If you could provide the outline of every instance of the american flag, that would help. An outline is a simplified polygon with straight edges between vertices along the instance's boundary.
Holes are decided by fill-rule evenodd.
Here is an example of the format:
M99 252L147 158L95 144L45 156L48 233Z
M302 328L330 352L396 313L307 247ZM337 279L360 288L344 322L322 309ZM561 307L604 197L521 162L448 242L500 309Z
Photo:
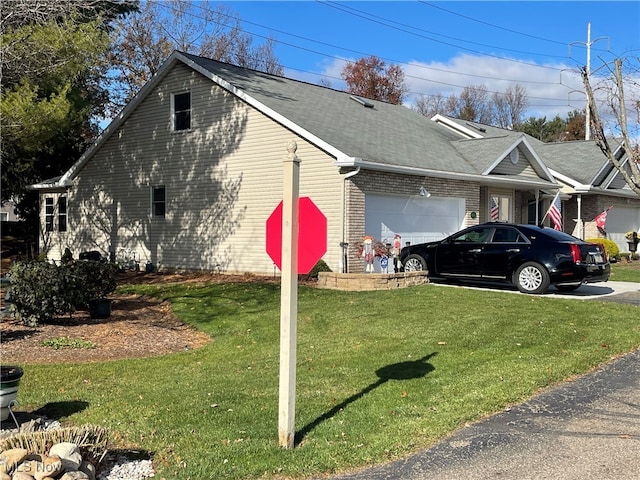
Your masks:
M561 201L559 195L559 191L555 197L547 213L551 220L554 225L554 230L562 230L561 204Z
M490 217L492 221L496 221L499 220L499 207L494 197L491 197L490 202Z

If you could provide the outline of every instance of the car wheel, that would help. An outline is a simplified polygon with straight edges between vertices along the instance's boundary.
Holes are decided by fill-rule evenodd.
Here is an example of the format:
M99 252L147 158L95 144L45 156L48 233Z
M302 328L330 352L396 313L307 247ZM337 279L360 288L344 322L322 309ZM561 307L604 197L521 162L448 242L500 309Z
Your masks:
M419 255L412 254L407 257L403 263L404 269L405 272L418 271L427 271L426 263L425 259Z
M514 282L519 290L524 293L533 294L539 294L545 292L549 286L550 282L549 275L545 268L540 264L533 262L527 262L519 267L515 274Z

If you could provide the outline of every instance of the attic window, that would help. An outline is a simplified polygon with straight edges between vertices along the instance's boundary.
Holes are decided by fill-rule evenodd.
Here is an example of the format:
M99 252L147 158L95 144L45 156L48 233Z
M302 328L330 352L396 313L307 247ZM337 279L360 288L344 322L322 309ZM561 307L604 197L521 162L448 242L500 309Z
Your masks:
M374 108L374 105L366 100L356 96L351 95L349 98L353 100L358 103L367 108Z
M191 119L191 102L190 91L185 93L177 94L173 94L172 99L173 121L173 127L174 131L190 130L191 126L190 117Z

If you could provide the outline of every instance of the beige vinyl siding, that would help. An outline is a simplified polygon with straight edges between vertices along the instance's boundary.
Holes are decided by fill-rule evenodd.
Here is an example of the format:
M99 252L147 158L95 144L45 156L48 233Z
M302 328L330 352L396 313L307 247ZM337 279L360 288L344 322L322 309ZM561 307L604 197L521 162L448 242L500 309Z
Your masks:
M161 269L197 269L273 273L273 265L265 250L265 221L282 198L282 170L288 143L296 139L300 161L300 194L311 197L328 218L328 250L325 261L336 270L341 254L339 246L341 230L340 204L342 180L334 163L334 159L184 65L178 64L138 106L117 132L103 144L78 175L69 209L75 223L73 243L83 250L92 245L106 254L125 248L135 251L142 264L149 260ZM191 91L192 114L191 131L171 132L171 93ZM166 187L166 218L151 218L150 188L159 185Z
M540 175L536 171L522 150L518 148L519 158L516 164L512 163L508 154L497 166L496 166L491 174L520 176L528 178L540 178Z

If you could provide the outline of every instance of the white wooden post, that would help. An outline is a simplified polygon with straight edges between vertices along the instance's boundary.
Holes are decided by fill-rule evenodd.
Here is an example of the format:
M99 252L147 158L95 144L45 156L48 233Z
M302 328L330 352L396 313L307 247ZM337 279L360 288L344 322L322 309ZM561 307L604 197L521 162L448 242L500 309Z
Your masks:
M295 141L291 141L287 147L288 155L284 161L283 178L284 182L282 229L282 258L280 337L279 403L279 446L286 448L293 448L295 439L295 412L297 312L298 226L299 170L300 161L296 155L297 145Z

